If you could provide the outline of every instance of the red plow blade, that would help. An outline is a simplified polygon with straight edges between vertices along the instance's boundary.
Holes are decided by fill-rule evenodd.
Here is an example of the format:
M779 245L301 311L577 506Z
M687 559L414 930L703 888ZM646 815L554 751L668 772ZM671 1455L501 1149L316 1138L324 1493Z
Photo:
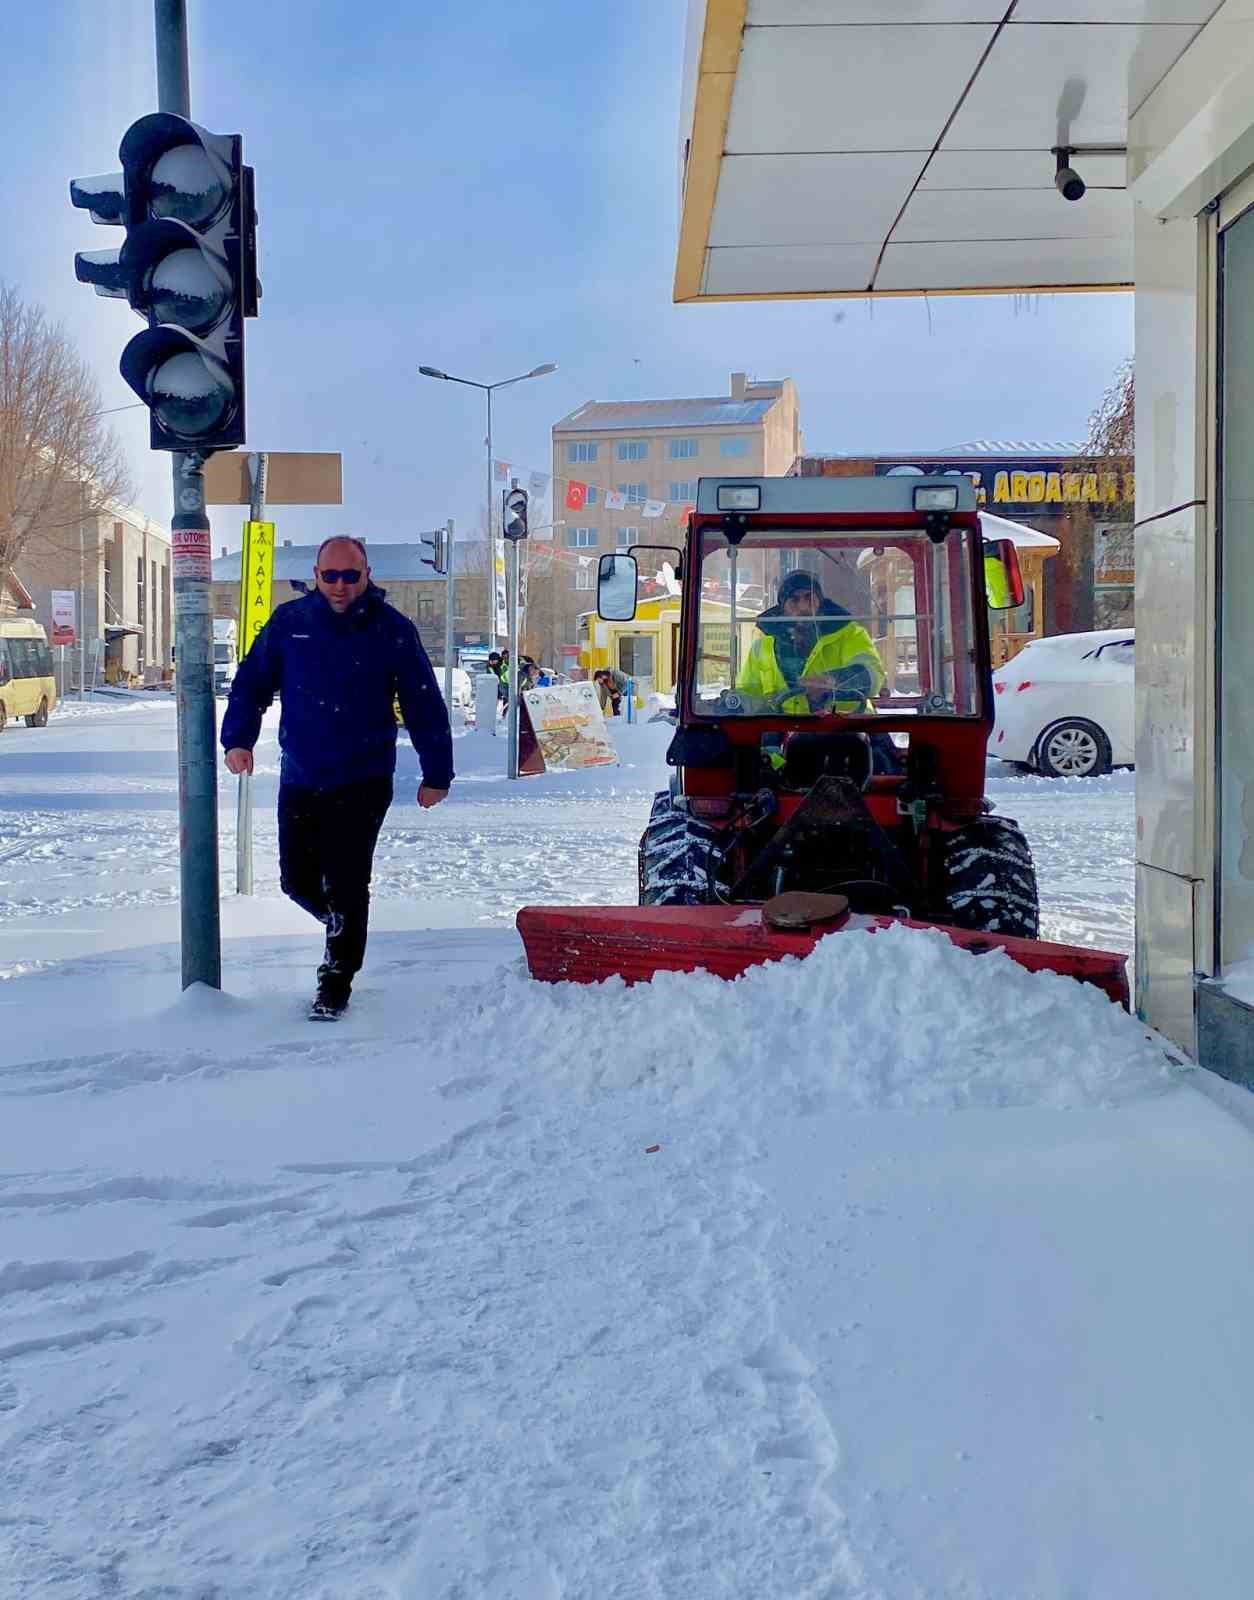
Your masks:
M957 945L978 954L999 948L1028 971L1049 970L1098 987L1126 1010L1130 1008L1126 956L1117 953L950 927L900 918L851 914L812 930L786 930L767 926L760 905L683 907L526 907L516 916L531 975L540 981L594 983L616 975L631 983L645 981L661 971L706 971L730 980L753 966L791 956L808 956L820 938L833 931L860 929L874 931L899 923L904 927L937 929Z

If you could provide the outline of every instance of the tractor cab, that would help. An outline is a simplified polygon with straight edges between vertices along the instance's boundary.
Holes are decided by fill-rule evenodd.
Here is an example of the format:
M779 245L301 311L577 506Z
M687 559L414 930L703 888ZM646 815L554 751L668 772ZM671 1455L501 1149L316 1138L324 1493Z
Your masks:
M965 477L701 479L683 552L648 546L601 557L597 609L607 621L630 618L644 564L670 560L678 566L683 592L675 736L668 758L675 772L669 792L658 796L640 851L642 904L758 901L789 889L843 892L860 909L942 917L1001 919L1007 932L1036 933L1035 882L1016 885L1019 912L956 905L946 859L963 829L1004 845L1008 823L987 818L983 776L992 712L988 608L1022 603L1022 585L1013 544L984 542L972 487ZM1031 864L1020 835L1012 853Z

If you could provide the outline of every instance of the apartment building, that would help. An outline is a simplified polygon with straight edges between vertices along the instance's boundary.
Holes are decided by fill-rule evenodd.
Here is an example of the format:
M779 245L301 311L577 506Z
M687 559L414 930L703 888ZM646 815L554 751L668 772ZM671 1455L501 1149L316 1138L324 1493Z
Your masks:
M92 515L60 518L54 527L34 530L21 556L22 579L34 602L36 619L51 631L51 592L74 590L82 645L67 658L70 682L76 684L80 665L88 685L103 681L130 683L159 679L172 665L173 624L169 534L166 528L137 508L114 504Z
M552 428L555 517L566 521L555 530L551 561L530 575L524 635L529 652L568 671L578 656L578 615L594 608L598 554L640 543L676 544L699 477L721 475L785 475L801 452L798 400L792 380L758 381L733 372L726 396L633 401L590 401L557 422Z

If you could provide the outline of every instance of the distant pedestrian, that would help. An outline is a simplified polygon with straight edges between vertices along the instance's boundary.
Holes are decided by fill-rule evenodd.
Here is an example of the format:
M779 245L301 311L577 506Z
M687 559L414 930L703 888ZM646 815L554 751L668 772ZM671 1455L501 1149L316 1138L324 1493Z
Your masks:
M319 1020L337 1019L345 1009L366 948L371 870L378 835L393 796L397 725L392 708L395 696L422 768L417 804L427 809L445 799L454 776L449 715L414 624L390 605L372 582L364 545L356 539L334 536L318 548L313 591L278 608L237 668L220 734L228 769L235 774L250 773L263 715L277 692L282 700L279 733L282 762L278 801L280 881L284 892L326 926L326 945L310 1017Z
M621 671L611 668L602 668L593 673L593 681L597 687L603 710L616 717L621 714L622 700L628 689L630 680Z

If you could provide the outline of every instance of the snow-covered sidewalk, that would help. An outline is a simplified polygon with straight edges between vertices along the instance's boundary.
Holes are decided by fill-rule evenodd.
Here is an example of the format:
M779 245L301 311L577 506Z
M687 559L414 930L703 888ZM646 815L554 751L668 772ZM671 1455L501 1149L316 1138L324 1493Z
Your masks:
M1254 1584L1247 1436L1254 1386L1244 1335L1254 1316L1254 1269L1232 1226L1254 1208L1254 1149L1239 1093L1218 1095L1098 993L906 930L833 936L808 961L755 970L736 983L666 974L649 986L545 987L527 978L509 920L524 899L629 899L639 824L659 775L665 728L622 729L623 768L506 786L488 740L461 740L461 796L428 817L398 804L385 834L369 963L345 1022L313 1029L302 1016L316 944L310 924L274 895L266 780L258 784L258 900L225 900L225 993L179 993L168 722L146 708L14 740L0 831L0 1069L0 1597L48 1600L638 1600L960 1600L1243 1600ZM1119 778L1081 795L1003 786L1035 842L1029 810L1109 812L1112 838L1131 814ZM1122 915L1121 866L1106 862L1112 916Z

